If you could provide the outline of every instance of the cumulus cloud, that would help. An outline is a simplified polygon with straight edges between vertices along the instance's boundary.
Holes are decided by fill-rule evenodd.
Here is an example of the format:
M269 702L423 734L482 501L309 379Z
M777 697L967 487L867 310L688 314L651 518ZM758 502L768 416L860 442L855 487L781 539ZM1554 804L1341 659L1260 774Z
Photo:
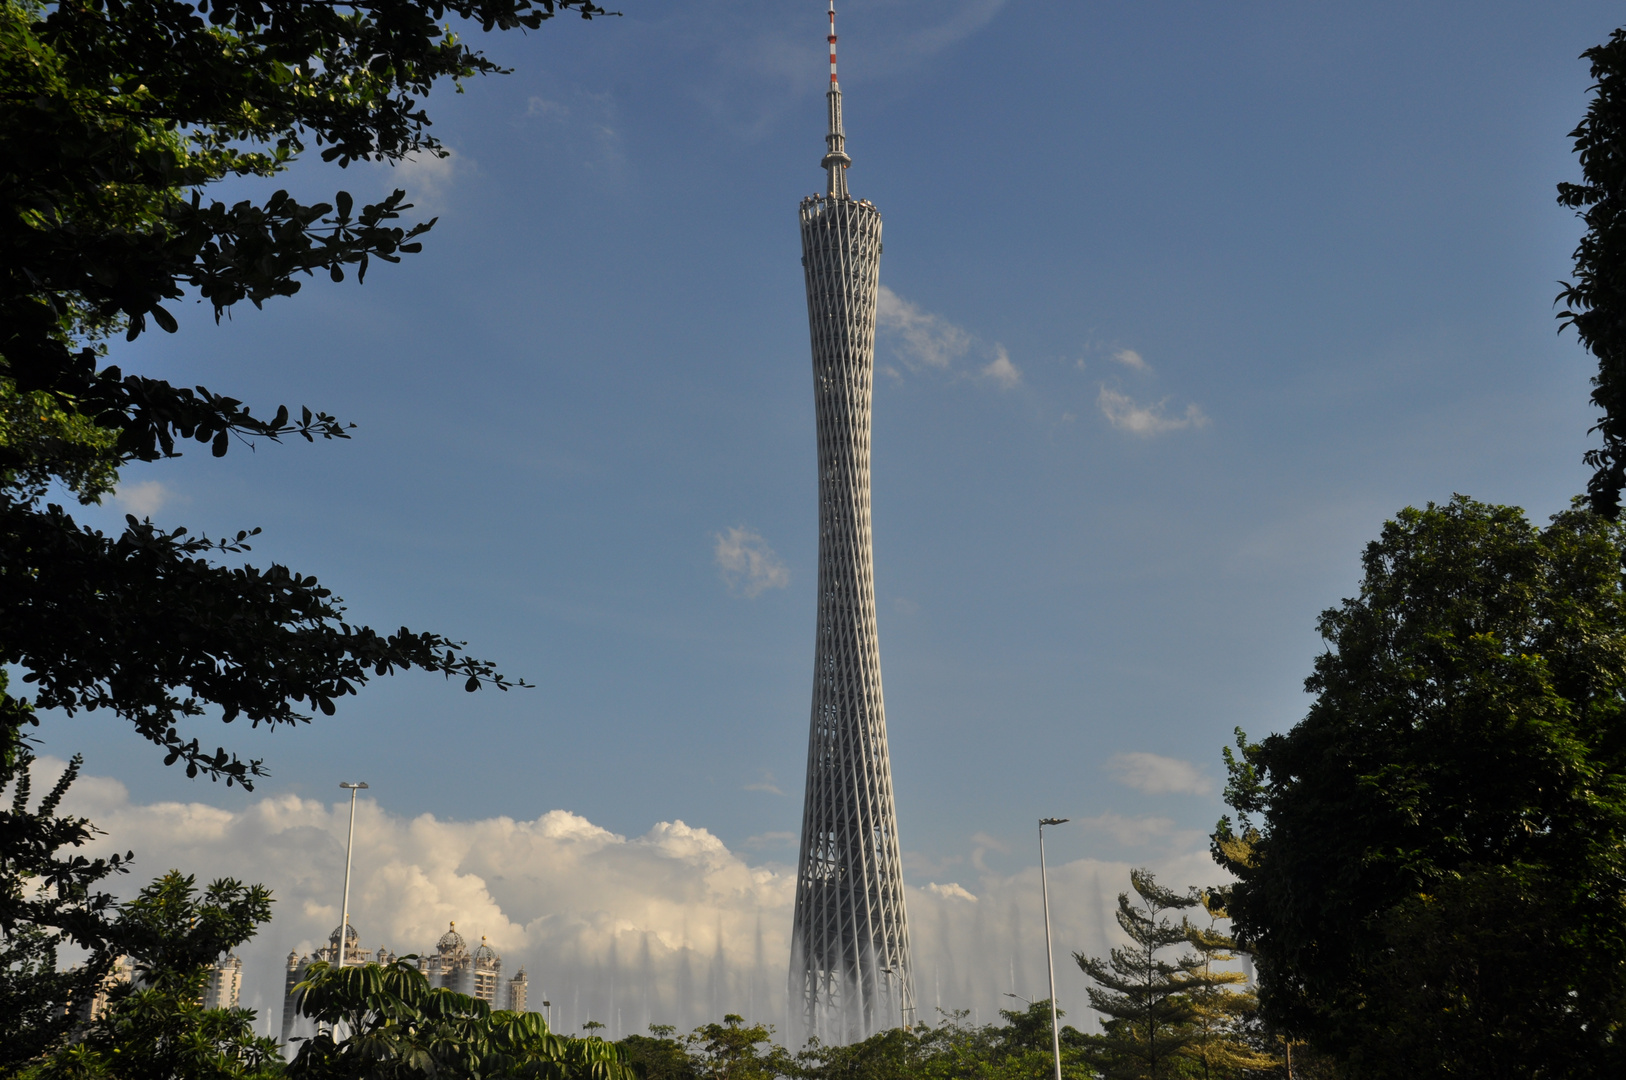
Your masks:
M883 332L895 335L895 350L899 358L909 370L918 371L926 368L947 369L970 348L971 337L965 330L940 316L923 310L896 294L885 285L878 287L877 326Z
M957 899L975 903L979 899L958 883L951 882L946 884L930 883L925 886L925 892L948 899Z
M1120 783L1147 794L1181 794L1204 795L1213 794L1214 782L1196 765L1187 761L1144 752L1117 753L1108 761L1107 768Z
M120 484L113 496L113 501L128 513L139 518L146 518L158 513L164 506L176 500L177 494L157 480Z
M982 375L993 380L1003 389L1011 389L1021 383L1021 372L1011 361L1005 348L1001 345L995 345L996 354L994 360L980 370Z
M677 821L658 822L639 836L620 835L563 809L524 821L504 816L468 821L401 816L366 798L358 803L351 917L364 947L426 952L452 920L467 939L485 936L502 957L505 976L524 966L534 1001L551 998L558 1027L575 1032L588 1017L607 1023L612 1039L663 1022L685 1029L732 1011L779 1025L787 1033L785 987L795 881L793 867L775 862L753 865L706 829ZM134 803L117 780L86 775L70 791L64 810L91 818L102 830L88 854L135 850L135 872L111 883L126 895L172 866L206 881L225 875L268 885L276 899L273 922L244 947L244 1005L260 1012L260 1030L279 1025L285 958L291 949L304 954L338 924L349 804L291 796L244 797L227 809L184 802ZM982 1023L994 1019L1007 991L1038 999L1045 973L1037 861L1009 874L980 869L977 879L906 888L918 1000L928 1016L932 1007L969 1008ZM1212 883L1216 873L1200 837L1179 851L1164 840L1159 853L1125 862L1082 859L1050 865L1052 915L1058 950L1100 955L1123 941L1111 918L1115 894L1126 887L1130 865L1149 865L1170 886ZM1073 964L1058 967L1063 1006L1086 1023L1085 981ZM792 833L766 833L741 846L795 850ZM64 763L46 760L36 764L35 790L47 788ZM1006 846L981 835L970 842L979 852Z
M1127 349L1120 349L1113 353L1110 359L1119 364L1141 373L1150 373L1151 367L1137 351L1125 348Z
M753 599L768 589L788 587L790 578L788 569L759 533L744 527L736 527L715 535L714 559L724 580L731 592Z
M1113 427L1144 437L1149 437L1181 429L1205 427L1210 421L1195 402L1188 405L1183 415L1167 416L1164 411L1166 400L1144 405L1138 404L1126 395L1103 384L1100 389L1097 403L1102 413Z

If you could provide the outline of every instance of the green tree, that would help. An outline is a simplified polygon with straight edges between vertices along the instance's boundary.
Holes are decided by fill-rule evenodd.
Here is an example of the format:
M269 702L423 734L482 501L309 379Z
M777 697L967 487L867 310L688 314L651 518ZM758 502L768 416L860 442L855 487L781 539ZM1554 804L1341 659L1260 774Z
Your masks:
M23 1075L24 1080L267 1080L282 1076L283 1064L277 1042L254 1034L255 1013L246 1009L205 1009L200 1005L209 964L252 937L258 927L270 919L271 898L265 889L222 878L200 894L193 877L172 871L145 888L121 909L113 934L133 962L135 982L112 990L105 1013L77 1031L75 1041Z
M78 774L82 759L76 756L49 791L34 806L30 770L35 760L22 731L28 719L26 705L3 695L8 674L0 668L0 794L10 790L10 805L0 805L0 1015L5 1031L0 1040L0 1077L7 1076L57 1043L75 1023L74 1007L87 1000L111 966L117 950L110 942L115 898L98 887L111 874L123 872L126 856L91 859L71 851L88 843L97 832L88 820L59 814L60 802ZM86 951L87 959L72 970L59 970L58 950L65 943Z
M319 1035L303 1042L286 1072L292 1080L619 1080L637 1080L637 1073L622 1048L597 1038L571 1038L551 1034L541 1014L493 1011L481 1000L440 988L431 988L425 976L411 963L403 959L386 966L371 964L334 969L324 962L315 963L297 989L302 1014L319 1022Z
M1587 228L1574 253L1573 281L1565 284L1557 299L1566 306L1559 314L1561 325L1573 327L1580 341L1599 362L1591 400L1602 412L1592 430L1601 434L1602 446L1587 451L1585 462L1595 470L1588 486L1592 509L1611 518L1617 516L1626 475L1626 29L1616 29L1606 43L1585 52L1595 84L1587 115L1570 135L1582 168L1583 182L1558 184L1558 203L1575 209Z
M791 1065L790 1057L785 1050L772 1042L774 1031L771 1025L758 1024L746 1026L742 1015L726 1014L721 1024L711 1023L697 1028L686 1038L698 1074L705 1080L768 1080L786 1074Z
M1105 1016L1104 1037L1096 1052L1095 1065L1108 1080L1158 1080L1181 1075L1196 1032L1194 1027L1195 1009L1187 991L1203 960L1186 952L1169 961L1160 954L1191 942L1193 929L1185 914L1175 923L1166 913L1183 912L1197 905L1199 899L1158 886L1152 873L1140 868L1131 871L1131 885L1137 899L1132 901L1129 893L1119 894L1116 920L1132 944L1112 949L1106 960L1075 953L1073 958L1096 985L1088 991L1092 1007Z
M650 1024L648 1036L635 1034L624 1037L617 1042L626 1054L628 1060L640 1073L644 1080L698 1080L699 1073L689 1056L685 1042L676 1037L676 1028L670 1025Z
M1347 1062L1356 1077L1598 1077L1626 1075L1626 615L1621 527L1578 506L1537 530L1517 508L1484 505L1459 496L1446 505L1404 510L1365 551L1359 596L1323 613L1318 627L1327 644L1306 684L1316 701L1292 731L1250 744L1239 730L1226 795L1237 819L1221 818L1213 840L1216 859L1237 877L1230 909L1238 935L1259 960L1262 1011L1273 1026Z
M336 281L419 250L431 222L406 226L404 191L363 207L341 190L330 203L303 204L280 191L230 204L204 196L213 183L274 179L313 144L336 165L442 153L421 100L436 84L503 70L446 28L448 17L489 30L533 30L565 9L587 17L603 12L588 0L0 0L0 664L21 668L41 709L111 709L193 774L250 784L262 765L180 734L187 719L207 715L272 727L303 723L374 677L416 666L457 678L470 690L507 681L442 634L352 626L329 589L284 567L223 567L210 559L244 552L250 529L219 542L134 521L115 538L81 527L63 508L44 502L44 481L59 479L82 500L93 501L110 487L121 464L174 456L185 440L225 455L235 439L347 438L346 425L308 409L256 413L235 398L101 365L105 338L180 326L168 306L190 293L207 302L217 320L237 304L291 296L317 271Z
M1228 920L1229 888L1205 889L1198 898L1209 919L1209 926L1192 926L1189 942L1201 963L1184 983L1184 994L1191 1007L1192 1038L1186 1053L1194 1064L1193 1075L1212 1080L1257 1074L1283 1064L1281 1056L1269 1052L1269 1043L1251 1039L1249 1029L1258 1007L1256 995L1250 989L1234 990L1248 981L1243 973L1221 966L1234 962L1239 948L1235 938L1219 929L1220 922Z

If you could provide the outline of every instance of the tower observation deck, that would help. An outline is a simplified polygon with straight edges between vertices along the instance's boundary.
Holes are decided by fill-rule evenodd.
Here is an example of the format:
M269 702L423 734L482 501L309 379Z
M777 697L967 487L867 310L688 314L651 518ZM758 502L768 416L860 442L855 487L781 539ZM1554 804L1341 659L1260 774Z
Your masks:
M870 516L870 432L881 222L875 205L849 196L834 22L831 0L829 118L825 157L826 191L801 201L800 224L810 325L818 442L820 538L814 688L791 952L790 1003L810 1034L835 1044L855 1041L914 1018L910 955L883 701L874 598Z

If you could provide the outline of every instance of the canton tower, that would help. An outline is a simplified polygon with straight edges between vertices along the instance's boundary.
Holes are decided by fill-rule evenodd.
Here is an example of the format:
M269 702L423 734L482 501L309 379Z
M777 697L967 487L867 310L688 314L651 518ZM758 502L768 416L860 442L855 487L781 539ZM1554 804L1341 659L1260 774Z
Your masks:
M837 79L834 0L830 0L830 75L825 193L804 198L799 210L810 327L818 441L820 535L815 666L808 759L792 940L789 1001L793 1016L799 1011L807 1033L839 1045L901 1023L913 1009L909 945L886 733L874 603L869 470L872 383L881 233L881 217L873 204L848 194L840 90Z

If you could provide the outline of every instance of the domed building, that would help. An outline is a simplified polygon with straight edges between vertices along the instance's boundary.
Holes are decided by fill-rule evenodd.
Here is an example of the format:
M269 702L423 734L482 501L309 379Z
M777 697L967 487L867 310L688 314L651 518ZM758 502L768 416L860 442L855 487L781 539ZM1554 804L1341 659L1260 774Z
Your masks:
M331 964L335 962L339 954L340 928L336 927L329 936L327 945L318 948L310 954L301 956L297 951L291 951L287 958L281 1040L285 1045L295 1033L299 1020L294 988L303 981L310 965L320 960ZM397 955L382 946L375 954L362 949L355 923L350 923L346 928L344 959L345 966L373 963L386 965L395 961Z
M469 995L485 1002L494 1009L503 1008L522 1012L526 1009L528 981L523 968L509 982L506 1001L498 1002L503 960L483 936L472 953L453 922L436 943L433 951L420 956L417 963L431 986ZM293 1036L308 1034L309 1022L299 1018L294 988L303 980L310 965L319 960L332 963L338 954L339 931L337 927L329 937L328 944L304 956L292 951L288 956L281 1040L286 1045ZM372 954L361 947L358 932L352 922L346 935L345 966L376 963L384 966L397 960L396 954L382 947Z
M501 959L482 936L481 943L473 956L473 976L472 995L497 1009L497 995L501 971Z

